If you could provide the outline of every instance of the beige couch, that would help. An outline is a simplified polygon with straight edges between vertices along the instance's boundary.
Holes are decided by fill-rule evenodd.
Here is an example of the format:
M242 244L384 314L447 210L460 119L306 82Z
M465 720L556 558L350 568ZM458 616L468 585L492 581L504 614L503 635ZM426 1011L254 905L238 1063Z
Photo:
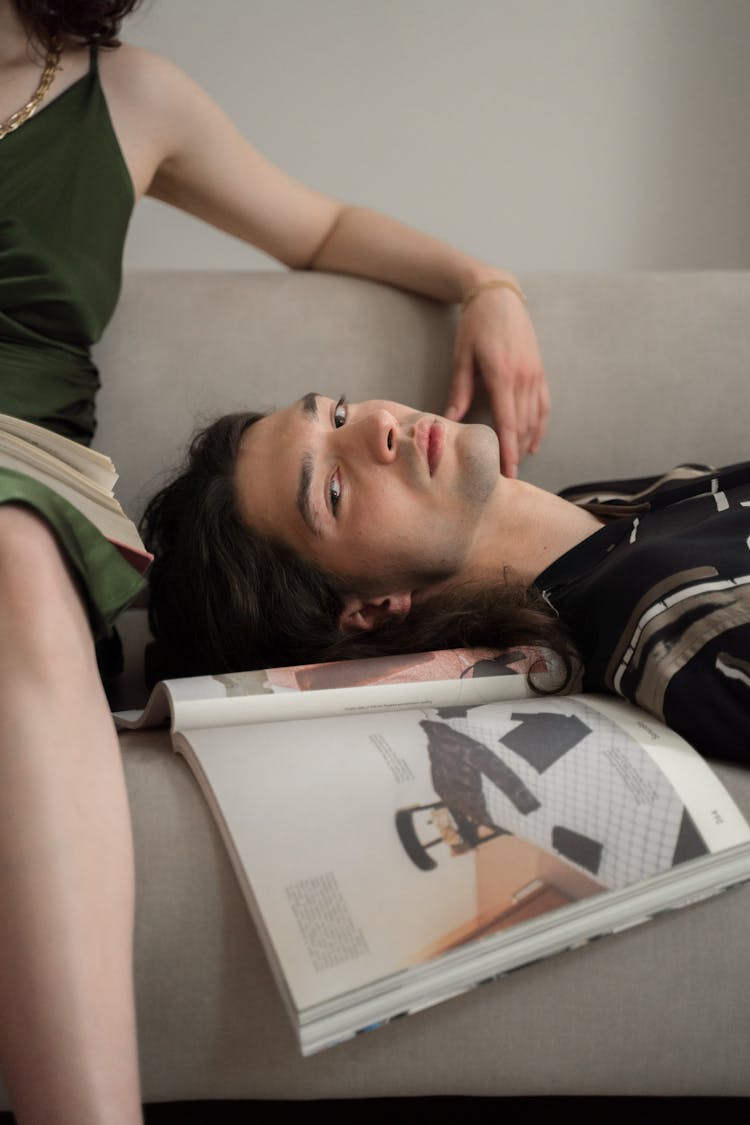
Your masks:
M750 887L526 969L509 978L308 1060L302 1060L216 829L191 775L162 732L122 737L137 851L136 971L144 1095L148 1101L221 1098L331 1098L409 1095L750 1095ZM449 376L453 315L448 309L373 284L320 274L154 273L129 275L116 317L98 351L103 377L96 445L112 455L121 471L120 498L137 513L162 470L173 463L195 421L232 408L281 405L309 389L335 395L395 398L439 410ZM690 458L719 463L750 457L750 273L628 275L535 275L522 277L545 356L555 412L541 453L522 467L527 478L554 489L587 478L648 473ZM138 702L144 611L131 610L123 623L131 672L122 689L121 706ZM746 815L750 818L750 772L720 765L719 771Z

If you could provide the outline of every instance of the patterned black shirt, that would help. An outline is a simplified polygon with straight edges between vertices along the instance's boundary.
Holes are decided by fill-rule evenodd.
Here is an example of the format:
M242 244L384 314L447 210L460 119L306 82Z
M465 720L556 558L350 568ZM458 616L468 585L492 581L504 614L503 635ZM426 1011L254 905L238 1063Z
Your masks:
M683 466L660 478L598 483L568 489L561 495L608 520L604 527L554 562L536 580L536 586L570 628L584 663L583 690L616 693L658 716L706 755L750 764L750 461L714 471L702 466Z

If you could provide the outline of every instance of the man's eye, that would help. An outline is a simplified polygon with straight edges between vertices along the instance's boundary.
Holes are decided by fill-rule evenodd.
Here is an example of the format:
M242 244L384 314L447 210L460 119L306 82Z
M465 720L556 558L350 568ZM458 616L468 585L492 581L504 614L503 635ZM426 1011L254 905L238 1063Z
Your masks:
M345 396L342 396L335 405L333 415L334 424L335 428L339 428L344 425L347 419L348 410Z
M329 484L329 492L331 507L333 514L336 515L341 495L341 484L338 476L333 476Z

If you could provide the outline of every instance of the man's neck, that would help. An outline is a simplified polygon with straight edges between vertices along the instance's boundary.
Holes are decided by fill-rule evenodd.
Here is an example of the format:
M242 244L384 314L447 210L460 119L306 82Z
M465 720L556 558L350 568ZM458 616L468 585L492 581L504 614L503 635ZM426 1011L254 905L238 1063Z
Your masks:
M486 514L478 528L463 577L468 579L492 575L496 579L499 566L507 568L509 580L528 586L546 567L600 528L602 522L586 511L553 494L526 482L502 478L489 501Z

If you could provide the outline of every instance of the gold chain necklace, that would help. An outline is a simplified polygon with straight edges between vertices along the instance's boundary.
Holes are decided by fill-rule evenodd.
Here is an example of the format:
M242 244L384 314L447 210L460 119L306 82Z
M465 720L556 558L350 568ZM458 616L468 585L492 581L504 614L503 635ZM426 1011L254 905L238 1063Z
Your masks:
M32 116L44 98L58 70L61 52L61 47L59 43L51 44L46 56L44 69L38 86L32 98L21 108L13 113L4 121L0 123L0 140L10 133L17 129Z

